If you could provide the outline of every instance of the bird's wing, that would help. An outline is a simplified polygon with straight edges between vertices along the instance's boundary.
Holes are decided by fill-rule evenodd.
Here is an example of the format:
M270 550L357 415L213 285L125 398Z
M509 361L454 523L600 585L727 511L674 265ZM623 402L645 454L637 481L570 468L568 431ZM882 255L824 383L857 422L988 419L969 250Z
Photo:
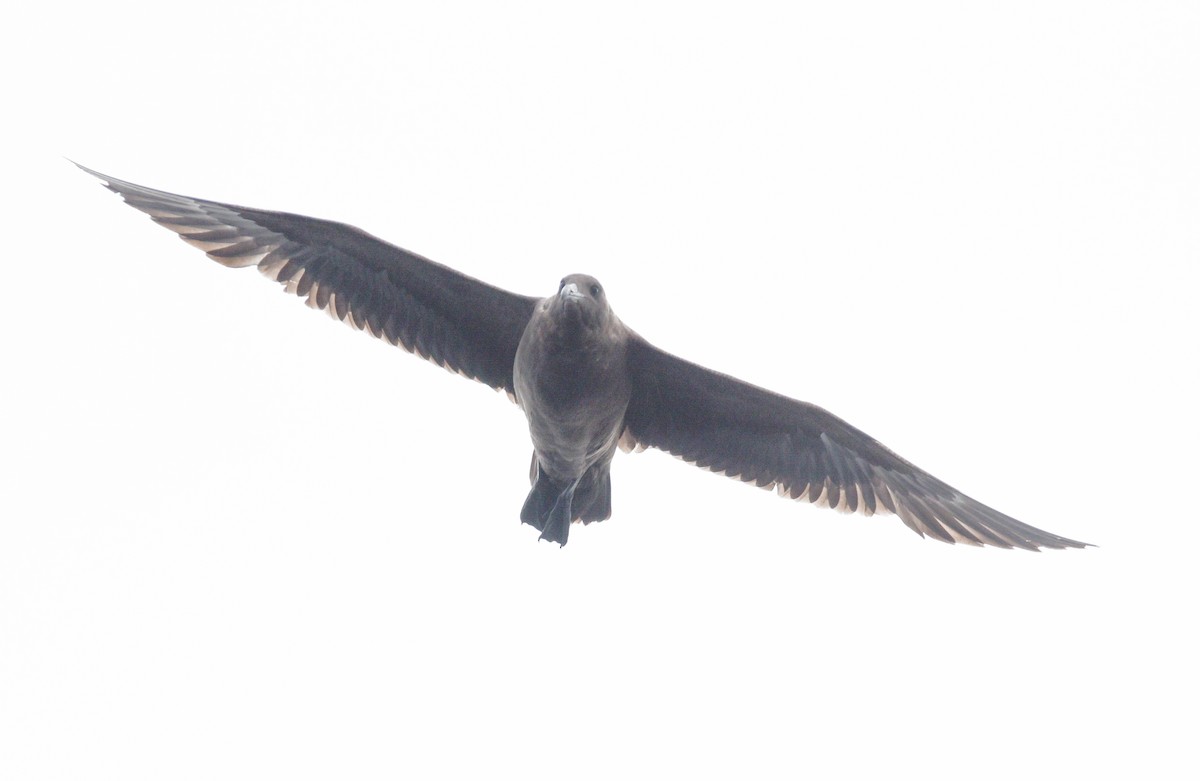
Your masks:
M974 500L903 459L861 431L814 405L794 400L680 359L655 347L634 334L628 347L633 387L622 443L626 449L652 447L664 450L696 465L810 503L866 514L893 512L914 531L943 541L1026 549L1084 547L1082 543L1034 528Z
M454 371L498 389L513 393L513 366L517 345L538 299L506 292L378 239L349 225L291 214L254 209L168 193L113 178L82 167L133 206L226 267L256 266L262 273L335 318Z

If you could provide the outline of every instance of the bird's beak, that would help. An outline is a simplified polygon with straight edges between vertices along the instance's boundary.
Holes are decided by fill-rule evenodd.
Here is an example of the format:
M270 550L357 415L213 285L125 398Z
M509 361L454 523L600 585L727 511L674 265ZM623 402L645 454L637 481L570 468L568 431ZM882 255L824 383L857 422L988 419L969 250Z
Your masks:
M562 287L559 293L560 298L567 300L583 298L583 294L579 291L578 286L574 283L568 283Z

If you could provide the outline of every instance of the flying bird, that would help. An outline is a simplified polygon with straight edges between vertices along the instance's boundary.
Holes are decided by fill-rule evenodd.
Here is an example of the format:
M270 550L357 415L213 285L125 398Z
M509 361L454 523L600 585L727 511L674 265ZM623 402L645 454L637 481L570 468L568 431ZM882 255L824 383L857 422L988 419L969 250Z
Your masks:
M126 182L82 167L134 207L226 267L252 267L339 320L459 374L508 393L526 415L533 445L529 493L519 517L540 531L540 538L565 545L572 522L603 521L611 516L610 464L617 450L661 449L703 468L816 505L868 515L891 512L916 533L946 542L1025 549L1086 547L1083 543L1032 527L972 499L892 452L868 435L817 406L788 398L676 357L650 344L616 318L600 281L582 273L564 277L553 295L542 298L514 294L477 280L342 223L178 195Z

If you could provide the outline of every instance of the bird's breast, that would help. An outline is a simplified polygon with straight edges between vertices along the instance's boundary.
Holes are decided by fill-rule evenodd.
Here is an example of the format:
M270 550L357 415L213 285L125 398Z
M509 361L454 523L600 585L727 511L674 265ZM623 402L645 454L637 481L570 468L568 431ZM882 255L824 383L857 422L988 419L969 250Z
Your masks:
M517 399L527 418L535 450L542 465L560 478L576 477L595 463L612 455L622 428L631 391L624 340L607 338L599 334L586 335L581 339L560 339L550 328L539 327L536 317L527 328L518 348L514 368L514 383Z

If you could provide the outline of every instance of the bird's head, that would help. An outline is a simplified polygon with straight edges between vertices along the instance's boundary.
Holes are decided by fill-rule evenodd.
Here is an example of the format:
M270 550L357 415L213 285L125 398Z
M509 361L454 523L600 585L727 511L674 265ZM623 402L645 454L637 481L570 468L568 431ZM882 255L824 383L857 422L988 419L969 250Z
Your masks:
M569 323L576 323L589 328L598 328L606 323L610 311L603 287L594 277L582 274L572 274L562 279L557 295L550 302L550 310L555 317Z

